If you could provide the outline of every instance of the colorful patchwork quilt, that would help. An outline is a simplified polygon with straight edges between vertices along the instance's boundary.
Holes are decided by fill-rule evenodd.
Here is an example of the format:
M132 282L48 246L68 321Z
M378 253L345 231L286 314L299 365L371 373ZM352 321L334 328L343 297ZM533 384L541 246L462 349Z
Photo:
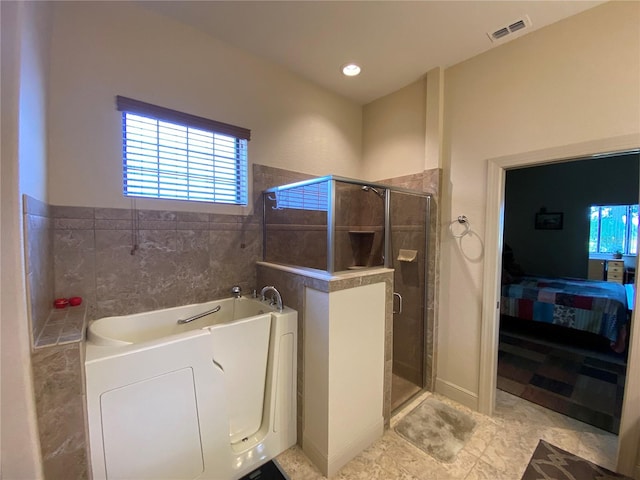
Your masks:
M621 325L627 324L627 301L624 285L616 283L568 278L555 278L523 277L516 283L503 285L500 308L502 314L522 319L554 324L602 335L613 342L617 340Z

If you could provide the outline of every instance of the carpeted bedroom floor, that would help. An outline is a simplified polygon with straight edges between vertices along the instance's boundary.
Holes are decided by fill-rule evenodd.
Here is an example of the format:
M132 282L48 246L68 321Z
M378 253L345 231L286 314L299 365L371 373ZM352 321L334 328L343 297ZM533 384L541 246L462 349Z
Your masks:
M547 408L613 433L618 433L620 421L626 369L625 361L617 356L573 349L509 332L501 331L499 348L497 385L500 389Z

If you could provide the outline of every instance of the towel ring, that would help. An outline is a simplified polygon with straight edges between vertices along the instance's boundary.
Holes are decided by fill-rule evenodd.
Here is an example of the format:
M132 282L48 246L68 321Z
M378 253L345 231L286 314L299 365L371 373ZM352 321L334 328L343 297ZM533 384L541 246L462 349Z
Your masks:
M470 232L470 223L468 219L465 215L461 215L457 217L457 219L452 221L449 225L449 229L451 234L454 238L461 238ZM453 225L457 223L464 225L464 230L458 234L454 233L453 229Z

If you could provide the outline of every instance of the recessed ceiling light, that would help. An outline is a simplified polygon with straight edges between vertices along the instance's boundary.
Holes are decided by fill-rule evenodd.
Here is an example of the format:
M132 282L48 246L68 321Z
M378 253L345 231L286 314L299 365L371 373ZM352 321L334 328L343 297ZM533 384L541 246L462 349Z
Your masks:
M354 63L349 63L342 66L342 73L346 76L357 76L361 71L361 67Z

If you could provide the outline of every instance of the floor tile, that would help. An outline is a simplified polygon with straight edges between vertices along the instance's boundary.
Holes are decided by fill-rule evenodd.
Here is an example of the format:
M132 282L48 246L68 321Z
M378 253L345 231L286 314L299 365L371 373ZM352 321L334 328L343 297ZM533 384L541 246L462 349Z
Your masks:
M384 435L340 470L333 478L340 480L419 480L517 480L521 477L536 446L541 439L609 469L615 470L617 436L545 408L498 389L496 393L496 406L494 417L484 416L439 395L438 400L473 416L477 425L471 437L460 452L454 462L447 464L438 461L399 436L392 428L385 431ZM294 446L276 458L291 480L320 480L325 478L307 458L299 446ZM436 395L425 391L392 418L392 426L430 395Z

